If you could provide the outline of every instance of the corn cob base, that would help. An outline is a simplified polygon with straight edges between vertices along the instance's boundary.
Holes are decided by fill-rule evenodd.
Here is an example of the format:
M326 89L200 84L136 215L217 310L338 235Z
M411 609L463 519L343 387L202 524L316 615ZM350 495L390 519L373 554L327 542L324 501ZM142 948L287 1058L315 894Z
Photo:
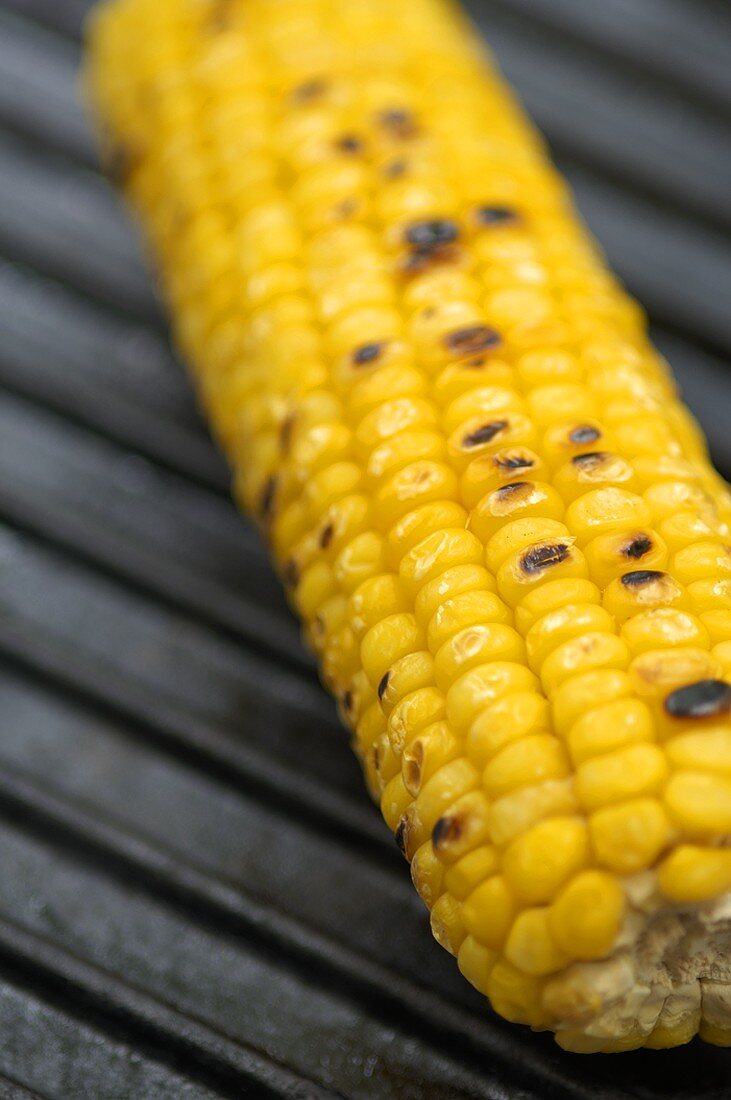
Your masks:
M194 370L203 404L233 467L237 497L259 521L363 763L368 784L410 865L437 937L500 1015L556 1033L560 1044L578 1052L678 1045L698 1032L711 1043L731 1044L731 501L661 359L647 341L643 315L603 266L542 146L456 11L434 0L111 0L92 17L88 80L108 164L144 220L181 349Z

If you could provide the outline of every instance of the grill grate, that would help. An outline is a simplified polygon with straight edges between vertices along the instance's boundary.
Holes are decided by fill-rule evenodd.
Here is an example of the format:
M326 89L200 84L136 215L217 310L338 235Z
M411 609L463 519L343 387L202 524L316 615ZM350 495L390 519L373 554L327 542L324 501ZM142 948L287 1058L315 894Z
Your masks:
M0 756L0 1098L205 1100L240 1096L406 1100L724 1100L728 1095L729 1055L711 1048L581 1059L490 1016L431 937L401 860L369 803L333 709L319 689L259 544L227 499L227 474L202 429L124 215L94 168L93 150L73 92L85 0L0 0L0 711L4 717ZM731 258L731 155L729 148L731 13L716 0L475 0L472 8L551 144L615 267L650 310L656 335L709 433L719 466L731 472L728 426Z

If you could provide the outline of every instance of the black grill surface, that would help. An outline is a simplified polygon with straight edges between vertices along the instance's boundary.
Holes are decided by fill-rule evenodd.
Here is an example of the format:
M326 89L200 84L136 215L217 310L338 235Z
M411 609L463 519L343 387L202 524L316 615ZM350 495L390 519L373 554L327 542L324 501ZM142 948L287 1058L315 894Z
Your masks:
M86 0L0 0L0 975L0 1098L207 1100L220 1097L378 1098L382 1100L729 1100L731 1061L727 1053L695 1044L677 1052L584 1058L562 1054L550 1040L495 1020L434 942L402 861L368 799L333 708L320 689L257 539L227 500L227 475L196 414L183 371L173 357L131 226L100 175L74 87ZM723 0L492 0L472 5L475 14L575 188L580 206L620 274L649 310L656 336L708 432L719 467L731 471L729 348L731 344L731 13Z

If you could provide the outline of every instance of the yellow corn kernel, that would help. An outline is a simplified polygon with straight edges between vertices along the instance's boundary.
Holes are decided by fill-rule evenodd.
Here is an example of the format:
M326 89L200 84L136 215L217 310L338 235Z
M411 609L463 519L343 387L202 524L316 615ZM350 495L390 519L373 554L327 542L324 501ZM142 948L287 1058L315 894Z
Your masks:
M425 583L419 590L414 601L414 609L417 620L422 626L427 627L431 619L441 605L448 600L473 591L495 591L495 581L482 565L466 564L448 567L432 580Z
M430 839L424 843L414 852L410 868L412 881L419 895L428 907L431 909L443 892L443 882L445 875L445 868L434 852Z
M658 880L659 886L665 895L674 902L682 904L704 902L731 889L731 848L707 848L684 844L676 848L660 865Z
M520 551L528 550L540 541L565 540L570 544L572 540L565 525L555 520L538 518L510 519L492 537L487 544L485 560L489 569L494 575L508 558Z
M478 991L486 995L489 977L491 970L498 958L497 952L483 945L472 935L467 935L461 944L458 954L458 965L461 973Z
M538 1029L543 1025L545 1017L541 1005L541 982L537 977L525 974L506 960L501 958L495 963L490 972L487 983L487 992L493 1006L498 1013L512 1022L528 1024Z
M610 615L601 607L596 604L575 604L569 603L544 615L535 622L526 635L526 647L529 665L538 674L547 658L560 644L578 637L595 632L609 632L613 630L613 621Z
M615 878L603 872L588 870L579 873L562 891L550 907L548 915L548 926L556 942L570 957L589 960L603 957L609 952L619 933L625 909L625 900L623 890Z
M466 935L465 925L461 915L461 904L445 892L434 904L431 910L430 921L432 934L439 944L452 954L457 955L460 947Z
M533 590L519 603L515 610L515 623L519 631L526 637L538 619L567 605L595 604L600 602L601 594L596 585L584 578L568 578L563 580L549 581L541 587Z
M530 904L550 903L570 876L585 866L588 861L589 851L586 825L579 817L554 817L534 825L510 844L504 853L503 870L506 879L519 898Z
M618 874L634 874L651 866L670 839L671 832L666 813L658 800L649 798L638 798L608 806L592 814L589 820L589 830L592 848L600 865Z
M499 859L495 848L489 845L484 845L474 849L446 868L444 879L445 887L453 897L459 900L463 900L476 889L479 884L497 873L499 869Z
M565 682L556 692L551 702L554 726L558 733L565 738L573 725L586 711L631 695L633 686L630 676L624 671L613 669L597 669L575 676Z
M427 641L432 652L436 652L441 645L453 637L463 629L490 623L512 624L512 614L506 606L494 593L479 590L475 590L454 596L440 604L430 621L427 630Z
M571 759L577 767L588 760L614 751L626 745L653 740L654 728L650 709L640 700L625 697L589 710L571 726L566 739Z
M525 663L525 646L522 638L513 628L502 623L488 623L467 627L460 631L440 647L434 657L434 677L438 686L446 691L457 678L471 668L490 662L504 662Z
M479 666L464 673L452 684L447 693L447 718L458 730L466 730L483 708L506 696L535 689L537 681L526 665L511 662L493 661Z
M474 508L482 498L508 484L524 478L539 479L544 480L545 466L537 453L524 446L513 446L500 449L491 454L484 455L471 461L461 477L460 486L462 498L467 508Z
M555 487L567 503L571 503L590 490L606 486L616 486L633 491L637 490L638 484L634 469L630 463L620 456L606 451L595 451L574 455L570 461L559 468L554 477Z
M556 972L567 965L571 957L559 948L549 929L547 908L529 908L522 911L514 921L505 946L505 958L524 973L536 976L543 976Z
M633 616L643 611L662 607L683 610L691 610L691 598L689 593L669 575L660 571L640 569L625 572L611 581L604 590L602 601L604 607L615 619L620 626ZM692 606L699 607L696 602L692 600Z
M420 730L414 738L405 741L401 754L403 781L406 787L415 798L424 784L446 764L458 756L462 748L462 743L445 721L436 721Z
M569 765L565 750L561 742L551 735L538 733L513 742L502 749L488 763L483 774L484 787L490 797L498 798L517 788L532 785L545 779L562 779L568 774Z
M584 551L590 570L592 578L602 589L606 588L612 581L630 571L645 570L662 570L667 564L668 552L664 542L652 528L633 525L628 528L618 531L612 531L594 538L585 546Z
M549 780L514 791L495 801L490 808L490 834L494 843L499 846L506 845L537 822L553 815L565 815L572 814L578 809L573 778L566 778L557 780Z
M466 746L469 756L477 766L484 765L506 745L529 735L547 731L550 723L547 701L535 692L518 692L504 697L485 708L469 729Z
M481 791L471 791L457 799L436 822L432 831L432 843L439 858L445 863L455 862L474 848L489 839L489 803Z
M406 613L399 613L388 617L371 626L361 642L361 661L371 683L375 688L379 685L393 663L407 654L423 647L423 643L418 625L413 615Z
M463 903L462 916L465 926L470 934L484 946L497 950L503 947L513 920L518 908L516 899L504 878L499 875L494 875L478 886Z
M621 749L587 760L578 766L576 774L576 790L580 803L589 811L625 799L655 793L661 788L668 770L665 756L659 747L649 744L641 743L629 745Z
M419 689L433 687L433 659L430 653L424 650L416 650L408 653L394 661L388 671L377 686L377 693L383 715L388 718L398 703Z
M506 521L532 517L546 518L560 521L564 512L563 502L556 490L546 483L524 480L517 480L501 486L486 494L472 509L469 519L469 528L483 543L487 543L493 535L500 531Z
M552 698L560 686L570 678L593 669L625 669L630 662L630 653L625 643L615 635L606 631L585 633L578 638L567 641L558 646L545 660L541 669L541 679L547 695Z
M407 744L411 743L414 737L430 725L443 719L445 712L445 700L443 694L431 685L411 693L403 698L393 709L388 717L387 726L389 739L394 751L402 755ZM383 713L379 704L379 711Z
M664 793L664 801L671 819L687 835L723 835L731 832L731 779L698 771L683 770L675 773L669 781Z
M707 648L710 644L709 634L704 625L697 617L675 608L661 607L639 613L627 620L622 629L621 636L633 655L652 650L672 646L681 646Z

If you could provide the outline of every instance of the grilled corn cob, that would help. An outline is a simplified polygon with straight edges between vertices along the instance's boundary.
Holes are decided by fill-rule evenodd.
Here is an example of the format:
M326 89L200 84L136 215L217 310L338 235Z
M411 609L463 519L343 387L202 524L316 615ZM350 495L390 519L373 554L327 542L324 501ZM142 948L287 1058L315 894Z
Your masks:
M92 16L87 77L107 163L143 220L179 345L193 370L209 420L232 465L237 498L260 524L389 827L407 858L437 938L500 1015L555 1034L570 1051L608 1051L680 1045L697 1033L712 1043L731 1044L731 500L661 358L648 342L644 317L603 265L543 147L458 11L437 0L110 0Z

